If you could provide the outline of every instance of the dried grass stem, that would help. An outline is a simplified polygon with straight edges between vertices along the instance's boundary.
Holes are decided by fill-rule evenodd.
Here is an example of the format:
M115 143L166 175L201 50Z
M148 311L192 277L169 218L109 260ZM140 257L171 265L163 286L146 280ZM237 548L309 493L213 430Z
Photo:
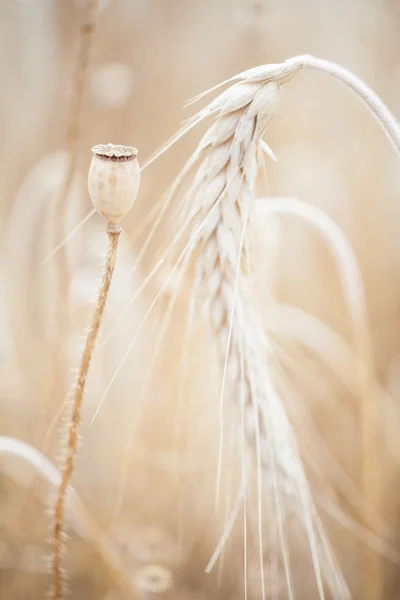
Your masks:
M78 162L78 144L80 135L83 104L85 93L85 85L90 59L95 23L95 18L100 0L87 0L86 7L86 15L81 27L78 53L73 80L73 89L67 117L66 145L69 161L66 177L57 200L54 228L56 244L60 243L65 237L65 228L68 205L68 199L77 168ZM57 264L59 277L58 292L58 305L57 326L55 337L53 378L50 397L54 397L54 390L60 387L60 382L63 382L63 348L68 327L69 303L69 289L70 281L67 251L65 247L61 246L57 254Z
M109 245L102 282L100 288L97 301L90 328L88 333L82 358L72 406L71 418L68 423L67 439L65 460L61 470L61 481L58 491L54 514L54 550L53 567L54 585L50 598L54 600L60 600L63 592L62 552L64 543L64 517L66 496L73 474L79 439L79 431L84 392L89 369L107 299L116 260L120 231L112 232L108 231Z

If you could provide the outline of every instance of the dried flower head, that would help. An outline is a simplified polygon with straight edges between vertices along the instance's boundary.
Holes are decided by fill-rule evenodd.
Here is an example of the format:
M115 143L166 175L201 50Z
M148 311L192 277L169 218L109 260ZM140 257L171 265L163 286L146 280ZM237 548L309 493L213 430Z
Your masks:
M118 226L120 222L126 215L132 207L137 196L140 182L140 169L137 157L138 152L136 148L121 145L107 144L92 147L93 157L89 171L88 182L89 192L93 205L112 227Z
M142 595L146 597L161 596L165 596L173 588L173 577L170 569L160 564L149 564L142 567L137 573L135 577L135 584Z

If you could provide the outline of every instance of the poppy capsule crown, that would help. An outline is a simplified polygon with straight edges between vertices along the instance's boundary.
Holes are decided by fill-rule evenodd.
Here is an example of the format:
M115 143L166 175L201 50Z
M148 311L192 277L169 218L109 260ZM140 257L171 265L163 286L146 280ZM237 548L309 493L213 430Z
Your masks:
M111 226L118 226L120 222L131 209L136 199L140 182L140 169L137 157L138 152L136 148L111 144L94 146L92 149L93 155L88 177L88 187L91 200L95 208Z

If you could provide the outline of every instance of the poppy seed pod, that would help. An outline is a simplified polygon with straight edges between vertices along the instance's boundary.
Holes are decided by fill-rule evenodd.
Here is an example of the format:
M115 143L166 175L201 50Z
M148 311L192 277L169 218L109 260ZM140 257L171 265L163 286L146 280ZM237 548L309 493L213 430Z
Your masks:
M105 219L111 227L116 228L132 207L137 196L140 182L140 169L137 157L138 152L136 148L125 146L108 144L106 145L98 145L92 148L93 156L88 177L88 187L91 200L95 208Z

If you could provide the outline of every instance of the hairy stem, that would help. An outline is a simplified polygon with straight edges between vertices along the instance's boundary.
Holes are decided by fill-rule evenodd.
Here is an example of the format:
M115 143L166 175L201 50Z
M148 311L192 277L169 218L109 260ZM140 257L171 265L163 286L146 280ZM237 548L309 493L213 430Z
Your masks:
M82 358L72 406L72 412L67 431L67 448L65 460L61 470L61 477L54 514L54 527L53 588L50 598L54 600L60 600L63 592L62 557L62 553L64 542L64 517L66 496L73 473L79 438L79 431L84 392L89 369L108 295L116 260L120 232L108 232L110 242L106 260L104 274L90 328L88 333Z

